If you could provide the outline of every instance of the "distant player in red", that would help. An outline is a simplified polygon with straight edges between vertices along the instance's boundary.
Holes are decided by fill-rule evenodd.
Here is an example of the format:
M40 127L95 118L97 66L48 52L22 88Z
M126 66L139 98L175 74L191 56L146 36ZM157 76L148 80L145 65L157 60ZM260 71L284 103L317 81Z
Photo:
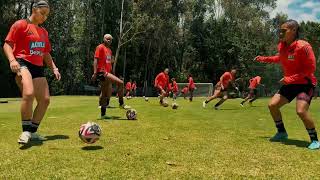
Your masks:
M132 89L132 96L135 97L136 95L137 85L136 81L133 81L131 91Z
M94 57L93 71L92 80L96 80L97 78L100 83L101 89L101 91L99 101L99 105L101 109L101 117L103 118L106 114L106 109L109 105L110 100L112 93L112 84L113 82L117 84L117 93L119 98L119 102L120 108L124 108L125 109L129 108L128 106L124 105L123 94L124 82L120 79L111 73L112 69L112 52L110 48L111 46L113 37L109 34L105 34L107 35L104 35L103 43L97 46Z
M160 104L164 106L167 106L167 104L168 103L164 102L164 97L168 96L167 95L167 91L169 87L168 88L169 84L169 70L167 67L165 70L157 75L155 79L155 83L154 85L157 89L159 91L160 97Z
M130 81L127 82L125 88L126 86L126 98L129 98L132 93L132 82L130 78Z
M283 85L278 92L273 96L269 104L269 109L278 131L270 140L273 141L279 141L286 140L288 137L282 118L280 108L291 101L296 97L296 111L298 115L303 122L312 142L308 147L310 149L319 149L320 145L315 127L314 121L308 111L309 109L313 94L314 89L317 83L317 80L314 74L316 69L316 60L311 45L307 42L299 39L299 24L293 20L289 20L280 26L280 42L278 45L278 50L279 54L275 56L259 56L255 58L256 61L270 63L278 63L282 66L284 77L278 82Z
M175 101L178 95L179 90L178 85L175 79L176 78L173 78L171 79L172 83L172 89L171 90L173 94L173 98Z
M189 74L188 77L188 87L190 94L190 99L189 97L190 103L193 99L193 93L196 87L191 74Z
M46 140L36 133L49 105L50 99L49 89L47 81L44 75L44 64L48 66L54 74L56 79L60 81L61 77L58 69L52 59L51 54L50 56L51 48L48 33L45 28L38 26L45 22L49 14L50 9L48 3L45 1L38 1L32 4L32 13L30 17L26 19L16 21L12 26L5 40L3 49L9 61L11 70L12 72L16 73L16 82L22 93L21 108L22 129L23 131L18 140L18 143L22 144L26 144L31 140ZM36 108L33 111L33 104L34 98L37 102Z
M189 91L189 87L187 86L185 86L181 91L182 96L183 94L183 96L185 100Z
M249 101L250 105L258 98L257 95L257 88L261 83L261 77L259 76L257 76L249 80L249 93L248 95L240 104L243 108L244 104L244 103L250 99L252 100Z
M208 103L213 100L220 97L221 96L223 96L221 100L214 106L215 108L216 109L228 99L228 93L227 91L230 85L236 88L237 90L237 88L234 84L236 74L236 70L234 69L233 68L230 72L226 72L220 77L220 81L216 84L215 89L213 96L209 97L208 97L206 101L203 101L203 107L205 108Z

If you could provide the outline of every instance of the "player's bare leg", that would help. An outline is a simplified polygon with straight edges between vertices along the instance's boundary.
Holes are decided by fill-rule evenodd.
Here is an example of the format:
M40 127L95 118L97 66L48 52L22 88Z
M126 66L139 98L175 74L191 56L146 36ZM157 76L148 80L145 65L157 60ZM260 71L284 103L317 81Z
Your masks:
M206 104L207 104L211 101L219 97L221 92L221 90L219 89L217 89L215 90L213 95L207 98L207 100L203 101L203 108L207 107L206 106Z

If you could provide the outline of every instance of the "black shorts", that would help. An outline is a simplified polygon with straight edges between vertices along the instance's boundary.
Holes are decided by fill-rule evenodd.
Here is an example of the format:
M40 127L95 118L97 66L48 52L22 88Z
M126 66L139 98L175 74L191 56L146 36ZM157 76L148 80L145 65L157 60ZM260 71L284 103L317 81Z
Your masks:
M283 96L290 102L295 98L297 97L297 100L304 100L308 102L310 105L313 96L315 87L313 85L305 84L291 84L287 85L283 85L277 93Z
M250 94L248 95L252 96L250 97L257 96L257 91L258 93L257 89L250 89Z
M97 81L99 82L107 80L106 79L104 75L106 73L102 72L98 72L97 75Z
M24 68L28 69L32 77L32 79L38 78L41 77L45 77L44 74L44 67L42 66L38 66L31 63L23 59L17 59L17 61L20 65L20 68Z

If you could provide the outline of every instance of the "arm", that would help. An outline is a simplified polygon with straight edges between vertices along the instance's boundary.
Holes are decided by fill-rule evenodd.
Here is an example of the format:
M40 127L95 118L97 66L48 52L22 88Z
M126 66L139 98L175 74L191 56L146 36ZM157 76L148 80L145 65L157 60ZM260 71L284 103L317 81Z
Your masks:
M16 60L13 53L13 44L6 42L5 43L3 47L4 52L9 62L11 70L16 73L19 72L20 68L20 66L18 62Z
M53 60L52 61L52 57L50 53L48 53L44 55L44 60L45 64L49 67L54 74L56 79L59 81L61 78L61 74L60 76L59 70L56 66Z
M280 58L279 55L274 55L276 56L257 56L255 59L255 61L266 63L278 63L280 62Z
M312 49L310 45L306 45L308 46L305 46L299 50L299 54L301 59L301 72L293 75L291 76L284 77L283 82L286 84L288 84L295 81L305 79L305 80L310 81L310 79L308 80L308 77L314 73L316 69L316 65L315 56Z

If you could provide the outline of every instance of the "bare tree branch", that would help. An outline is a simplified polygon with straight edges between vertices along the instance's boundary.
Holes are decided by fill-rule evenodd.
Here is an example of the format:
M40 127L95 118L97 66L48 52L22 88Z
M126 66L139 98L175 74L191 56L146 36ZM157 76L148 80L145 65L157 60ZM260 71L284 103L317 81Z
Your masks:
M124 42L120 44L120 48L121 47L134 39L138 34L141 34L147 31L140 31L142 32L138 32L134 33L134 34L129 40Z

